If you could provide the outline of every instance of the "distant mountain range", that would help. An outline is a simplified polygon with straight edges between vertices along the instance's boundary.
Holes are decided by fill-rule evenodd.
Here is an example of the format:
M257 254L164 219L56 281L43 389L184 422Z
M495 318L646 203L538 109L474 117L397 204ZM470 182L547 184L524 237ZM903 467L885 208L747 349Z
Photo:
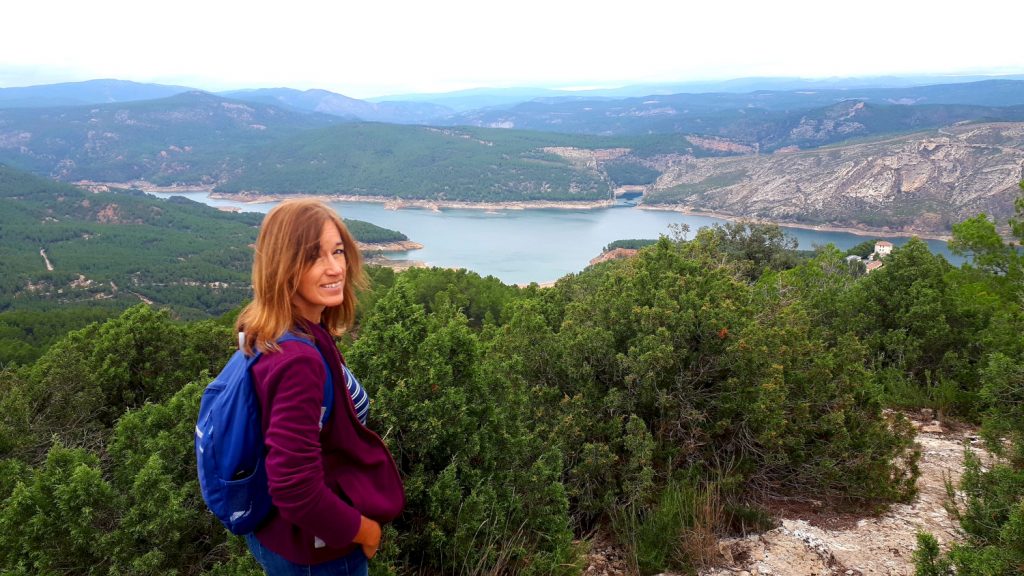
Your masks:
M901 88L830 90L761 91L744 93L690 93L611 100L535 100L504 109L490 109L462 113L456 122L470 125L604 135L667 133L692 133L736 139L746 144L804 145L798 141L787 142L772 134L799 123L806 117L827 116L834 110L845 110L851 102L865 102L875 118L885 117L882 126L857 128L849 136L860 136L933 126L973 119L1016 120L1018 111L999 108L1024 105L1024 80L988 80L973 83Z
M64 85L37 87L39 100L104 98L105 102L51 107L23 106L26 92L0 91L0 163L66 181L125 182L141 179L158 185L199 184L225 192L380 196L431 201L604 200L619 186L636 186L644 193L640 203L662 203L797 221L947 232L950 223L971 210L1008 215L1024 163L1011 153L1018 140L1001 134L999 126L1015 127L1024 121L1024 80L991 80L926 86L833 88L655 95L632 98L545 97L497 108L457 111L468 102L363 101L321 90L265 89L231 92L230 97L195 91L139 101L146 94L181 88L108 81L81 83L79 93ZM960 151L943 161L957 163L955 171L928 154L913 169L938 176L915 180L913 195L901 187L887 189L899 199L896 205L847 201L867 189L880 190L875 178L905 179L907 169L890 173L876 164L889 156L903 158L920 142L976 124L994 127L987 137L958 137L947 145ZM843 158L865 167L848 174L842 186L821 188L831 172L848 168L821 160L818 171L791 162L794 153L821 150L821 158ZM789 201L787 194L757 195L758 190L770 187L777 192L788 186L797 191L815 190L815 202ZM873 160L854 160L849 150L870 150ZM459 93L456 98L483 98L484 91ZM951 192L947 185L972 186L977 190ZM987 164L986 155L1001 158L995 165Z
M532 128L547 129L542 120L535 118L537 108L551 107L550 115L583 114L603 109L628 107L655 97L670 97L671 104L700 110L751 107L775 110L821 107L846 99L859 99L882 104L956 104L994 106L1024 104L1019 98L1022 74L995 78L982 76L927 76L817 79L785 78L745 78L726 81L646 84L615 88L565 90L525 87L501 88L478 88L445 93L407 94L378 97L361 100L325 90L297 90L290 88L261 88L229 91L216 94L228 98L338 116L344 119L409 124L448 125L486 125L508 123L537 124ZM0 108L45 107L102 104L157 99L182 93L202 91L195 88L107 79L14 88L0 88ZM593 128L588 132L601 133L608 130Z
M0 108L0 162L66 181L91 180L123 182L143 178L159 183L182 182L214 182L238 169L255 149L272 141L306 130L340 123L342 119L330 115L298 112L274 106L226 99L203 92L185 92L167 98L111 104L48 108Z
M102 79L80 82L75 82L23 87L0 88L0 108L72 106L157 99L195 90L189 87L154 84L147 84L111 79Z
M311 90L301 91L288 88L274 88L231 91L219 95L235 99L274 105L299 110L329 114L355 121L368 121L407 124L427 124L453 115L455 111L445 106L424 102L386 101L377 103L351 98L324 90Z
M356 99L324 90L297 90L289 88L262 88L223 92L216 95L232 99L276 106L297 111L322 113L340 117L350 121L374 121L394 123L427 123L452 116L456 111L445 106L423 102L373 102ZM192 87L140 83L118 80L90 80L90 81L10 88L0 88L0 108L38 108L123 103L160 99L188 92L205 92Z
M368 98L370 102L401 101L428 102L445 106L460 112L483 108L506 107L535 99L594 100L634 98L655 95L717 93L741 93L761 91L836 90L890 88L967 83L995 79L991 76L926 76L806 79L794 77L755 77L716 81L640 84L614 88L568 89L553 89L522 87L502 88L480 88L432 94L402 94ZM1007 75L996 78L1008 80L1024 80L1024 75Z

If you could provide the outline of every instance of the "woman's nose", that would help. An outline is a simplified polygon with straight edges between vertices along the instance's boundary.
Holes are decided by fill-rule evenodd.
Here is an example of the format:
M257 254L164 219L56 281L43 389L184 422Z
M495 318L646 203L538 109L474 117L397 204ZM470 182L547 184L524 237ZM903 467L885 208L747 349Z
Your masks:
M328 272L335 274L342 274L345 270L345 261L333 258L329 259Z

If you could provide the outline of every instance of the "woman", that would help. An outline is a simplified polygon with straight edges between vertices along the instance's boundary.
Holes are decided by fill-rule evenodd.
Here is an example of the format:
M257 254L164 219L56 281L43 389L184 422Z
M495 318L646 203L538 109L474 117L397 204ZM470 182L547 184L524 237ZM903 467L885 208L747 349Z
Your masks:
M367 574L367 560L374 556L380 543L380 524L395 519L404 505L404 492L394 461L381 439L364 425L369 402L365 392L347 370L332 338L352 325L356 304L355 288L364 283L359 250L340 218L320 201L303 199L286 201L271 210L263 222L256 245L252 278L254 299L240 314L236 327L245 334L240 343L246 353L264 352L252 369L254 388L259 400L266 453L265 462L271 498L276 509L261 528L246 537L250 549L267 574ZM335 391L332 413L320 429L327 368L331 371ZM305 338L317 347L298 341L276 342L288 332Z

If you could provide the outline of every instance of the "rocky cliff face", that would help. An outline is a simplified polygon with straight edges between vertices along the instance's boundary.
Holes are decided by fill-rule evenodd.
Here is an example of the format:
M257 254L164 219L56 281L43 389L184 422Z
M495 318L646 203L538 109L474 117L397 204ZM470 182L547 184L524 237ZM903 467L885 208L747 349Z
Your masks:
M661 158L664 173L646 192L643 202L786 222L875 229L928 234L947 234L952 224L983 211L1002 223L1011 215L1020 180L1024 179L1024 123L963 124L930 132L884 140L801 152L779 152L769 155L703 159L681 156Z

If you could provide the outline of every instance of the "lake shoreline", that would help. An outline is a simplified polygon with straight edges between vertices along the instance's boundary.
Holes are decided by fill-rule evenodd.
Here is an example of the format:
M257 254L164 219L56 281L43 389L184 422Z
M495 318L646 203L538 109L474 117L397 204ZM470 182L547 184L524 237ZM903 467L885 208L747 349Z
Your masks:
M209 197L213 199L241 202L249 204L275 202L297 197L314 198L327 202L355 202L383 204L385 208L390 210L409 209L423 209L437 212L443 209L463 209L493 211L543 209L578 210L588 210L609 208L615 205L615 201L610 199L598 201L554 201L538 200L534 201L478 202L442 200L406 199L400 198L362 195L272 194L245 192L236 193L210 192ZM168 190L159 190L166 194Z
M739 216L727 213L696 209L680 205L640 205L636 207L643 210L677 212L688 215L710 217L733 222L746 221L751 222L773 224L783 227L810 230L820 232L832 232L853 234L858 236L890 238L895 237L905 238L916 237L924 239L948 242L952 240L952 235L943 235L932 232L912 231L902 231L865 227L848 227L833 225L818 225L780 220L770 220L746 216Z
M559 210L594 210L615 207L615 200L589 201L540 201L482 202L424 200L362 195L270 194L255 192L226 193L214 191L214 185L158 186L141 180L123 183L82 182L78 185L98 185L112 187L132 187L148 192L171 194L178 192L205 192L211 199L226 200L249 204L277 202L290 198L302 197L319 199L328 202L357 202L383 204L387 210L420 209L439 212L443 209L462 209L495 212L510 210L548 209ZM864 237L917 238L947 242L952 241L952 235L926 231L896 230L858 226L819 225L780 220L771 220L693 208L683 205L661 205L639 204L634 207L643 210L676 212L688 215L709 217L733 222L744 221L773 224L783 227L823 232L846 233Z
M615 206L614 200L581 202L559 201L482 202L414 200L355 195L302 195L332 202L366 202L384 204L386 209L425 209L435 211L446 209L462 209L492 211L537 209L586 210L609 208ZM829 225L818 225L779 220L771 220L697 209L679 205L668 205L664 206L639 204L634 207L643 210L679 212L688 215L710 217L732 222L749 221L822 232L835 232L867 237L913 237L948 242L953 239L951 235L932 232L882 229L878 228ZM249 193L219 193L210 191L210 198L250 203L276 202L296 196Z
M629 205L617 201L612 209L586 210L571 203L551 203L567 209L530 209L498 211L506 207L499 203L462 205L477 209L445 210L397 209L398 204L386 207L383 198L370 199L363 197L340 197L349 202L339 202L337 196L325 196L331 205L346 217L380 224L402 232L426 245L423 249L396 254L396 266L409 266L414 259L429 266L462 267L485 276L492 275L509 284L526 284L535 281L542 285L583 269L611 241L632 238L656 238L661 234L671 235L671 224L689 223L692 229L740 219L730 214L710 214L697 210L687 210L692 215L661 209L628 210ZM159 197L180 195L217 208L237 207L246 212L268 212L280 197L267 195L216 195L222 199L211 198L209 190L185 190L180 187L152 190ZM857 230L830 232L794 228L785 228L788 234L798 239L801 249L810 250L815 246L831 243L844 250L868 239L875 231ZM942 240L925 239L933 251L959 262ZM907 240L883 233L878 235L898 245Z
M368 253L378 253L405 252L423 249L424 245L417 242L407 240L405 241L369 242L356 242L361 252Z

